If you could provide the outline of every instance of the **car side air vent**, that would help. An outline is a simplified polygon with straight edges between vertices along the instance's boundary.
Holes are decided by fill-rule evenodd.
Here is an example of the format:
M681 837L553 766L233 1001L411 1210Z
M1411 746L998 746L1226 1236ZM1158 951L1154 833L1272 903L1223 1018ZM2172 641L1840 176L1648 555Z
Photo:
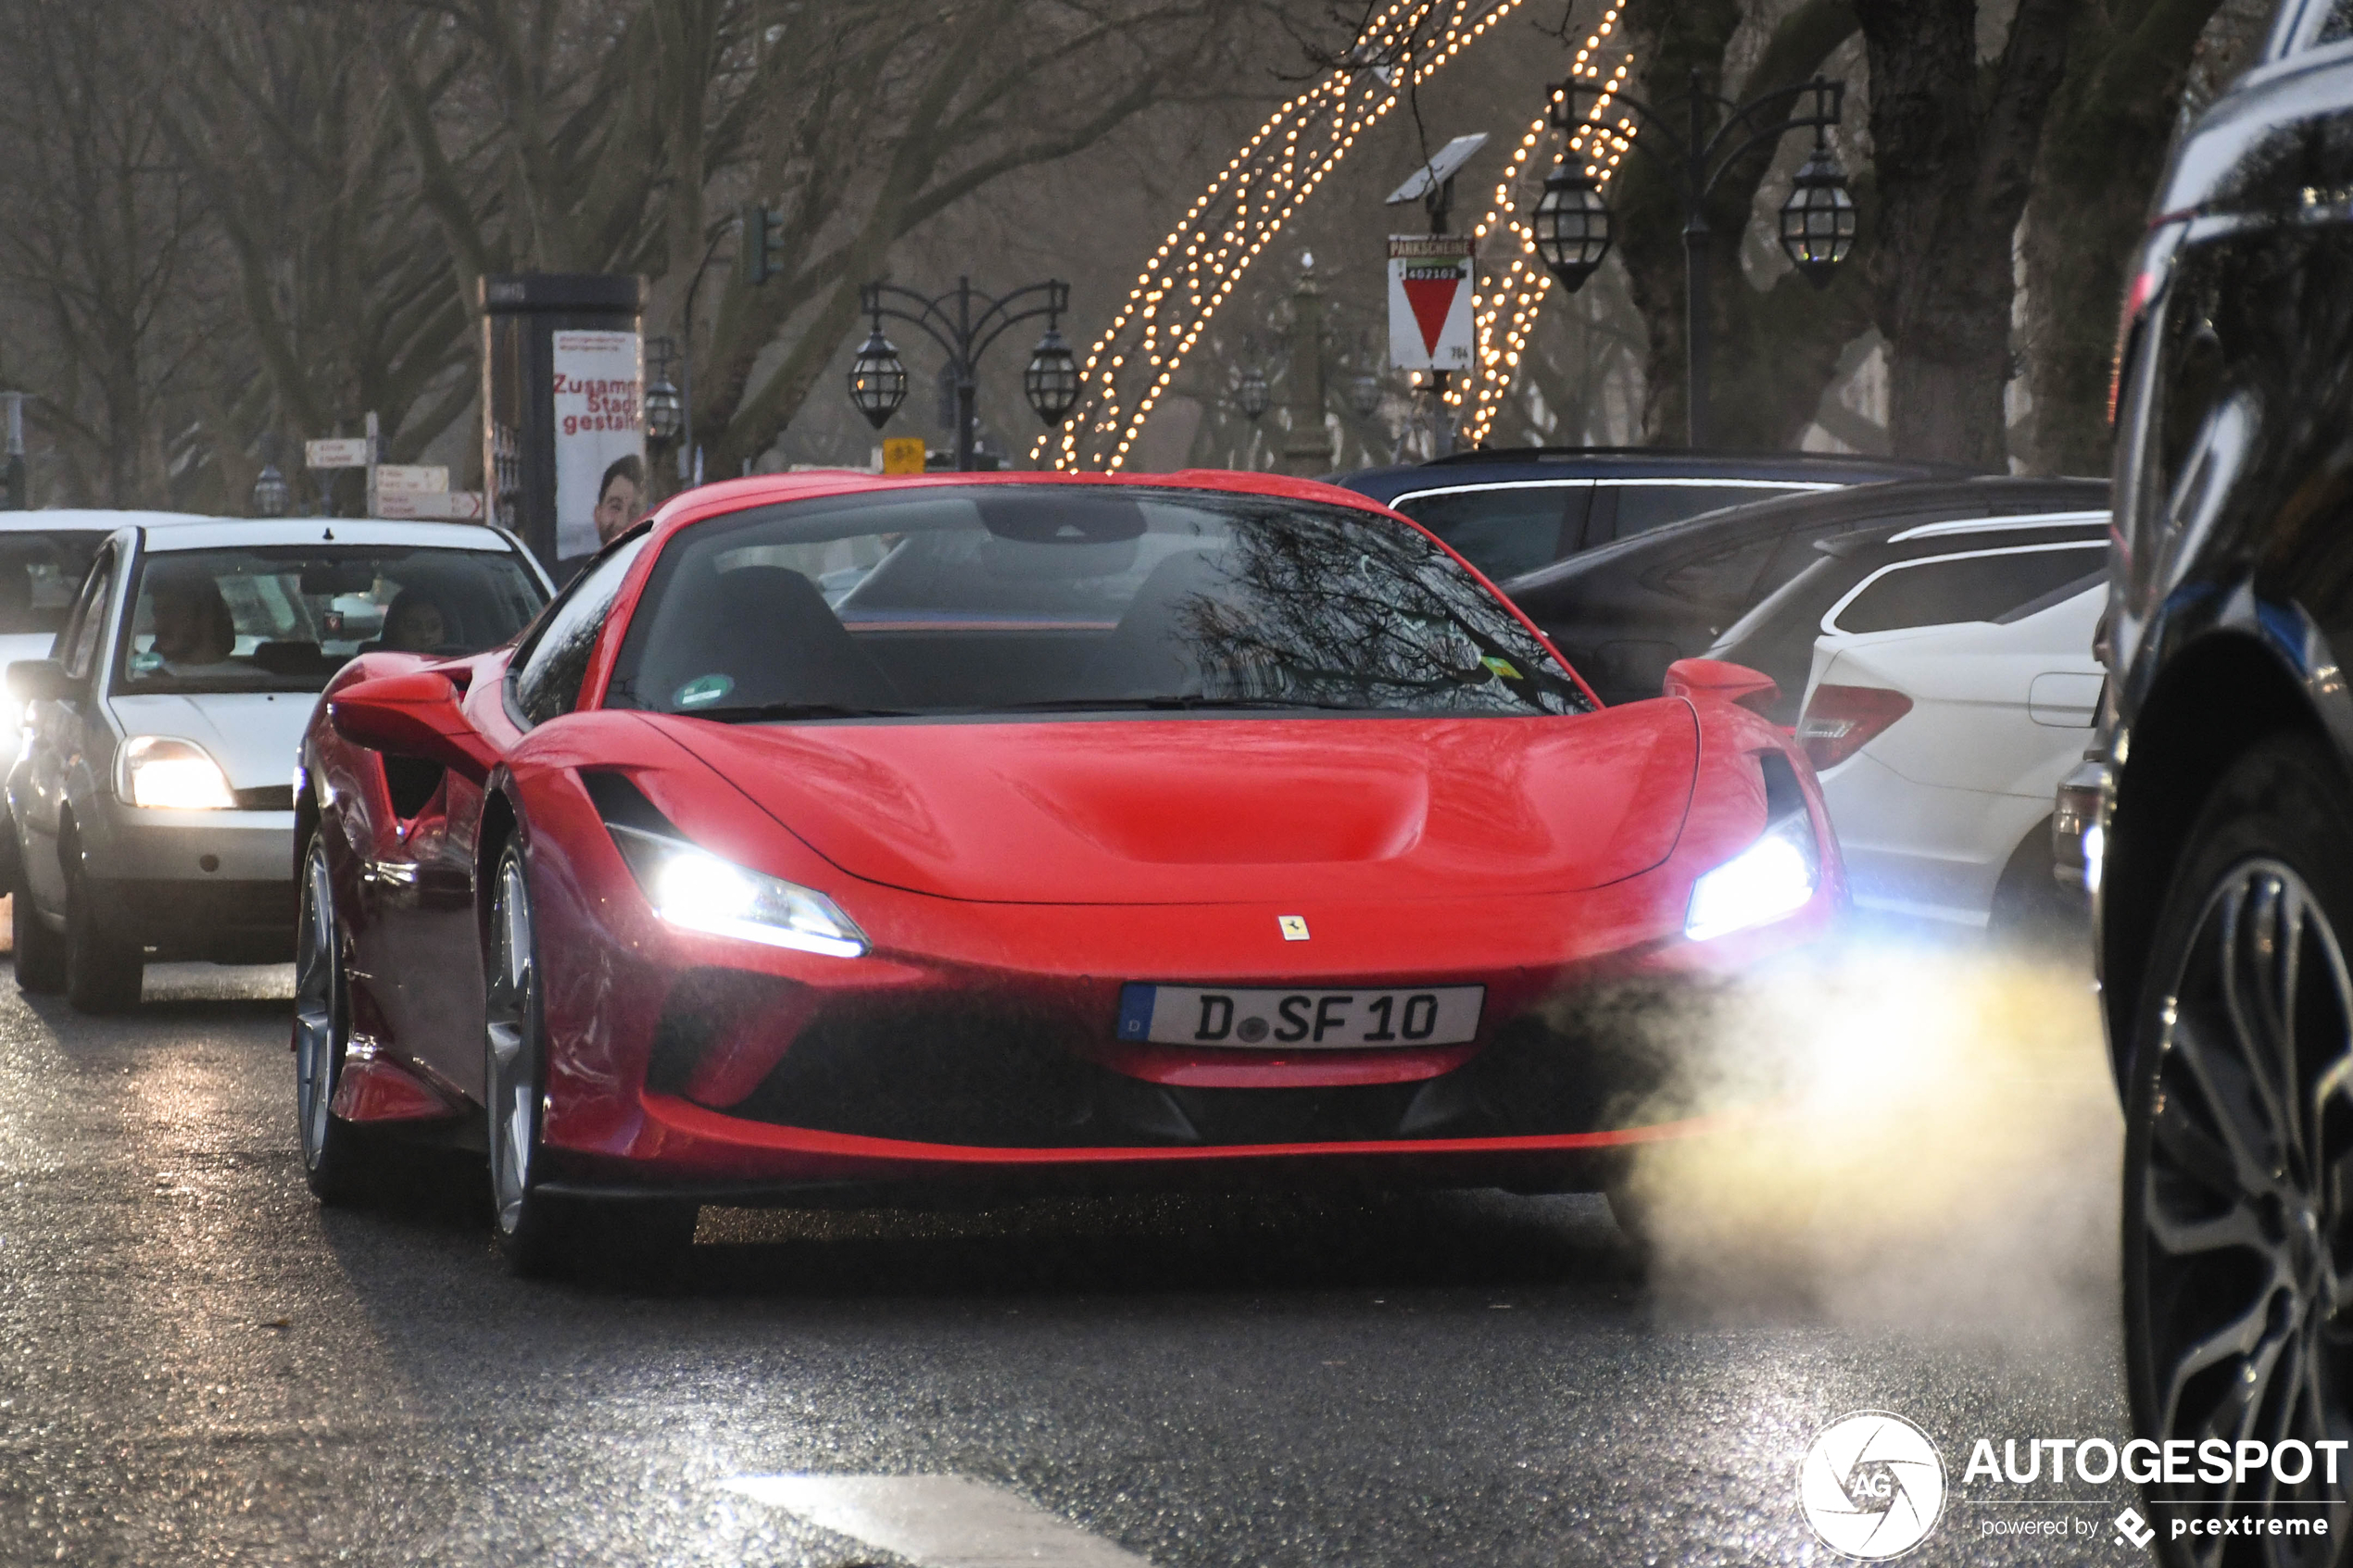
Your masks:
M1788 758L1777 750L1756 753L1765 784L1768 822L1775 822L1806 808L1805 797Z
M581 779L603 822L683 841L686 837L623 772L601 770L583 770Z

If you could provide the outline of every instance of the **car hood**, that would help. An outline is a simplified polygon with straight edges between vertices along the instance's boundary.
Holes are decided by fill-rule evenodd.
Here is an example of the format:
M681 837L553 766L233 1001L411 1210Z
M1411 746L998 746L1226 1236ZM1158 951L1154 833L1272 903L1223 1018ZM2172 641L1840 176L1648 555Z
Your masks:
M989 902L1147 904L1244 902L1297 896L1406 898L1574 891L1617 881L1659 864L1672 850L1690 803L1699 747L1694 715L1682 700L1655 700L1581 716L1531 719L1226 719L735 725L676 718L650 719L836 866L860 878L928 895Z
M318 700L313 694L248 692L192 695L112 696L107 704L127 737L148 734L185 739L202 746L228 774L232 787L240 790L288 784L302 733Z

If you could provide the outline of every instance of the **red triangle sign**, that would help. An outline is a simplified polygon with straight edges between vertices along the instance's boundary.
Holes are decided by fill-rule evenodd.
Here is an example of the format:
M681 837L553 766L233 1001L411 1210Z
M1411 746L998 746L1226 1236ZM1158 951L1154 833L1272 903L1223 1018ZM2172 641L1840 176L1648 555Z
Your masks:
M1451 268L1439 276L1417 277L1409 274L1401 280L1424 343L1427 356L1435 359L1438 344L1453 300L1462 282L1460 273Z

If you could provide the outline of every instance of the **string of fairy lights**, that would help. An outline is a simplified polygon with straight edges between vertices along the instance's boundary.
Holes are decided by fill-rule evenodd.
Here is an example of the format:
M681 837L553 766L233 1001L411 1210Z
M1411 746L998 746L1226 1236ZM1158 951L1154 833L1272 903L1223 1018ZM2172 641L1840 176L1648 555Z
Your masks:
M1079 401L1062 426L1039 439L1030 456L1055 468L1116 470L1126 464L1151 414L1211 322L1250 268L1370 127L1521 5L1525 0L1390 0L1361 31L1344 62L1272 112L1192 204L1153 254L1118 313L1081 362ZM1534 257L1533 239L1513 207L1517 179L1547 123L1541 118L1517 148L1478 237L1506 227L1521 253L1478 280L1473 301L1478 336L1475 371L1449 387L1451 405L1473 398L1476 440L1491 425L1551 280ZM1605 180L1632 128L1624 119L1592 141L1592 161ZM1614 30L1620 7L1611 5L1575 58L1579 74L1598 73L1593 61ZM1613 95L1628 72L1623 63L1609 82ZM1589 133L1580 128L1569 145L1585 150Z
M1518 210L1527 165L1552 121L1550 110L1530 122L1494 191L1493 205L1474 230L1483 257L1478 291L1474 293L1475 370L1468 386L1450 386L1446 399L1458 408L1468 403L1462 439L1473 446L1487 440L1503 408L1541 311L1555 281L1538 258L1533 234ZM1596 101L1563 149L1563 157L1582 157L1586 170L1605 187L1635 132L1631 117L1620 116L1613 125L1604 119L1633 67L1630 53L1621 57L1614 71L1604 80L1593 59L1615 27L1618 7L1611 6L1574 59L1573 73L1604 83ZM1490 236L1509 236L1508 265L1503 265ZM1559 106L1564 94L1555 89L1552 106Z

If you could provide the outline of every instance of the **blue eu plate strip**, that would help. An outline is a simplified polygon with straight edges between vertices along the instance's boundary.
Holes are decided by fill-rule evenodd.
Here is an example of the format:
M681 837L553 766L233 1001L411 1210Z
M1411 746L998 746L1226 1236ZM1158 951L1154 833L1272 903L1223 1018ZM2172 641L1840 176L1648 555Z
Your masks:
M1122 1040L1146 1040L1149 1035L1157 987L1151 985L1127 984L1122 987L1117 1037Z

